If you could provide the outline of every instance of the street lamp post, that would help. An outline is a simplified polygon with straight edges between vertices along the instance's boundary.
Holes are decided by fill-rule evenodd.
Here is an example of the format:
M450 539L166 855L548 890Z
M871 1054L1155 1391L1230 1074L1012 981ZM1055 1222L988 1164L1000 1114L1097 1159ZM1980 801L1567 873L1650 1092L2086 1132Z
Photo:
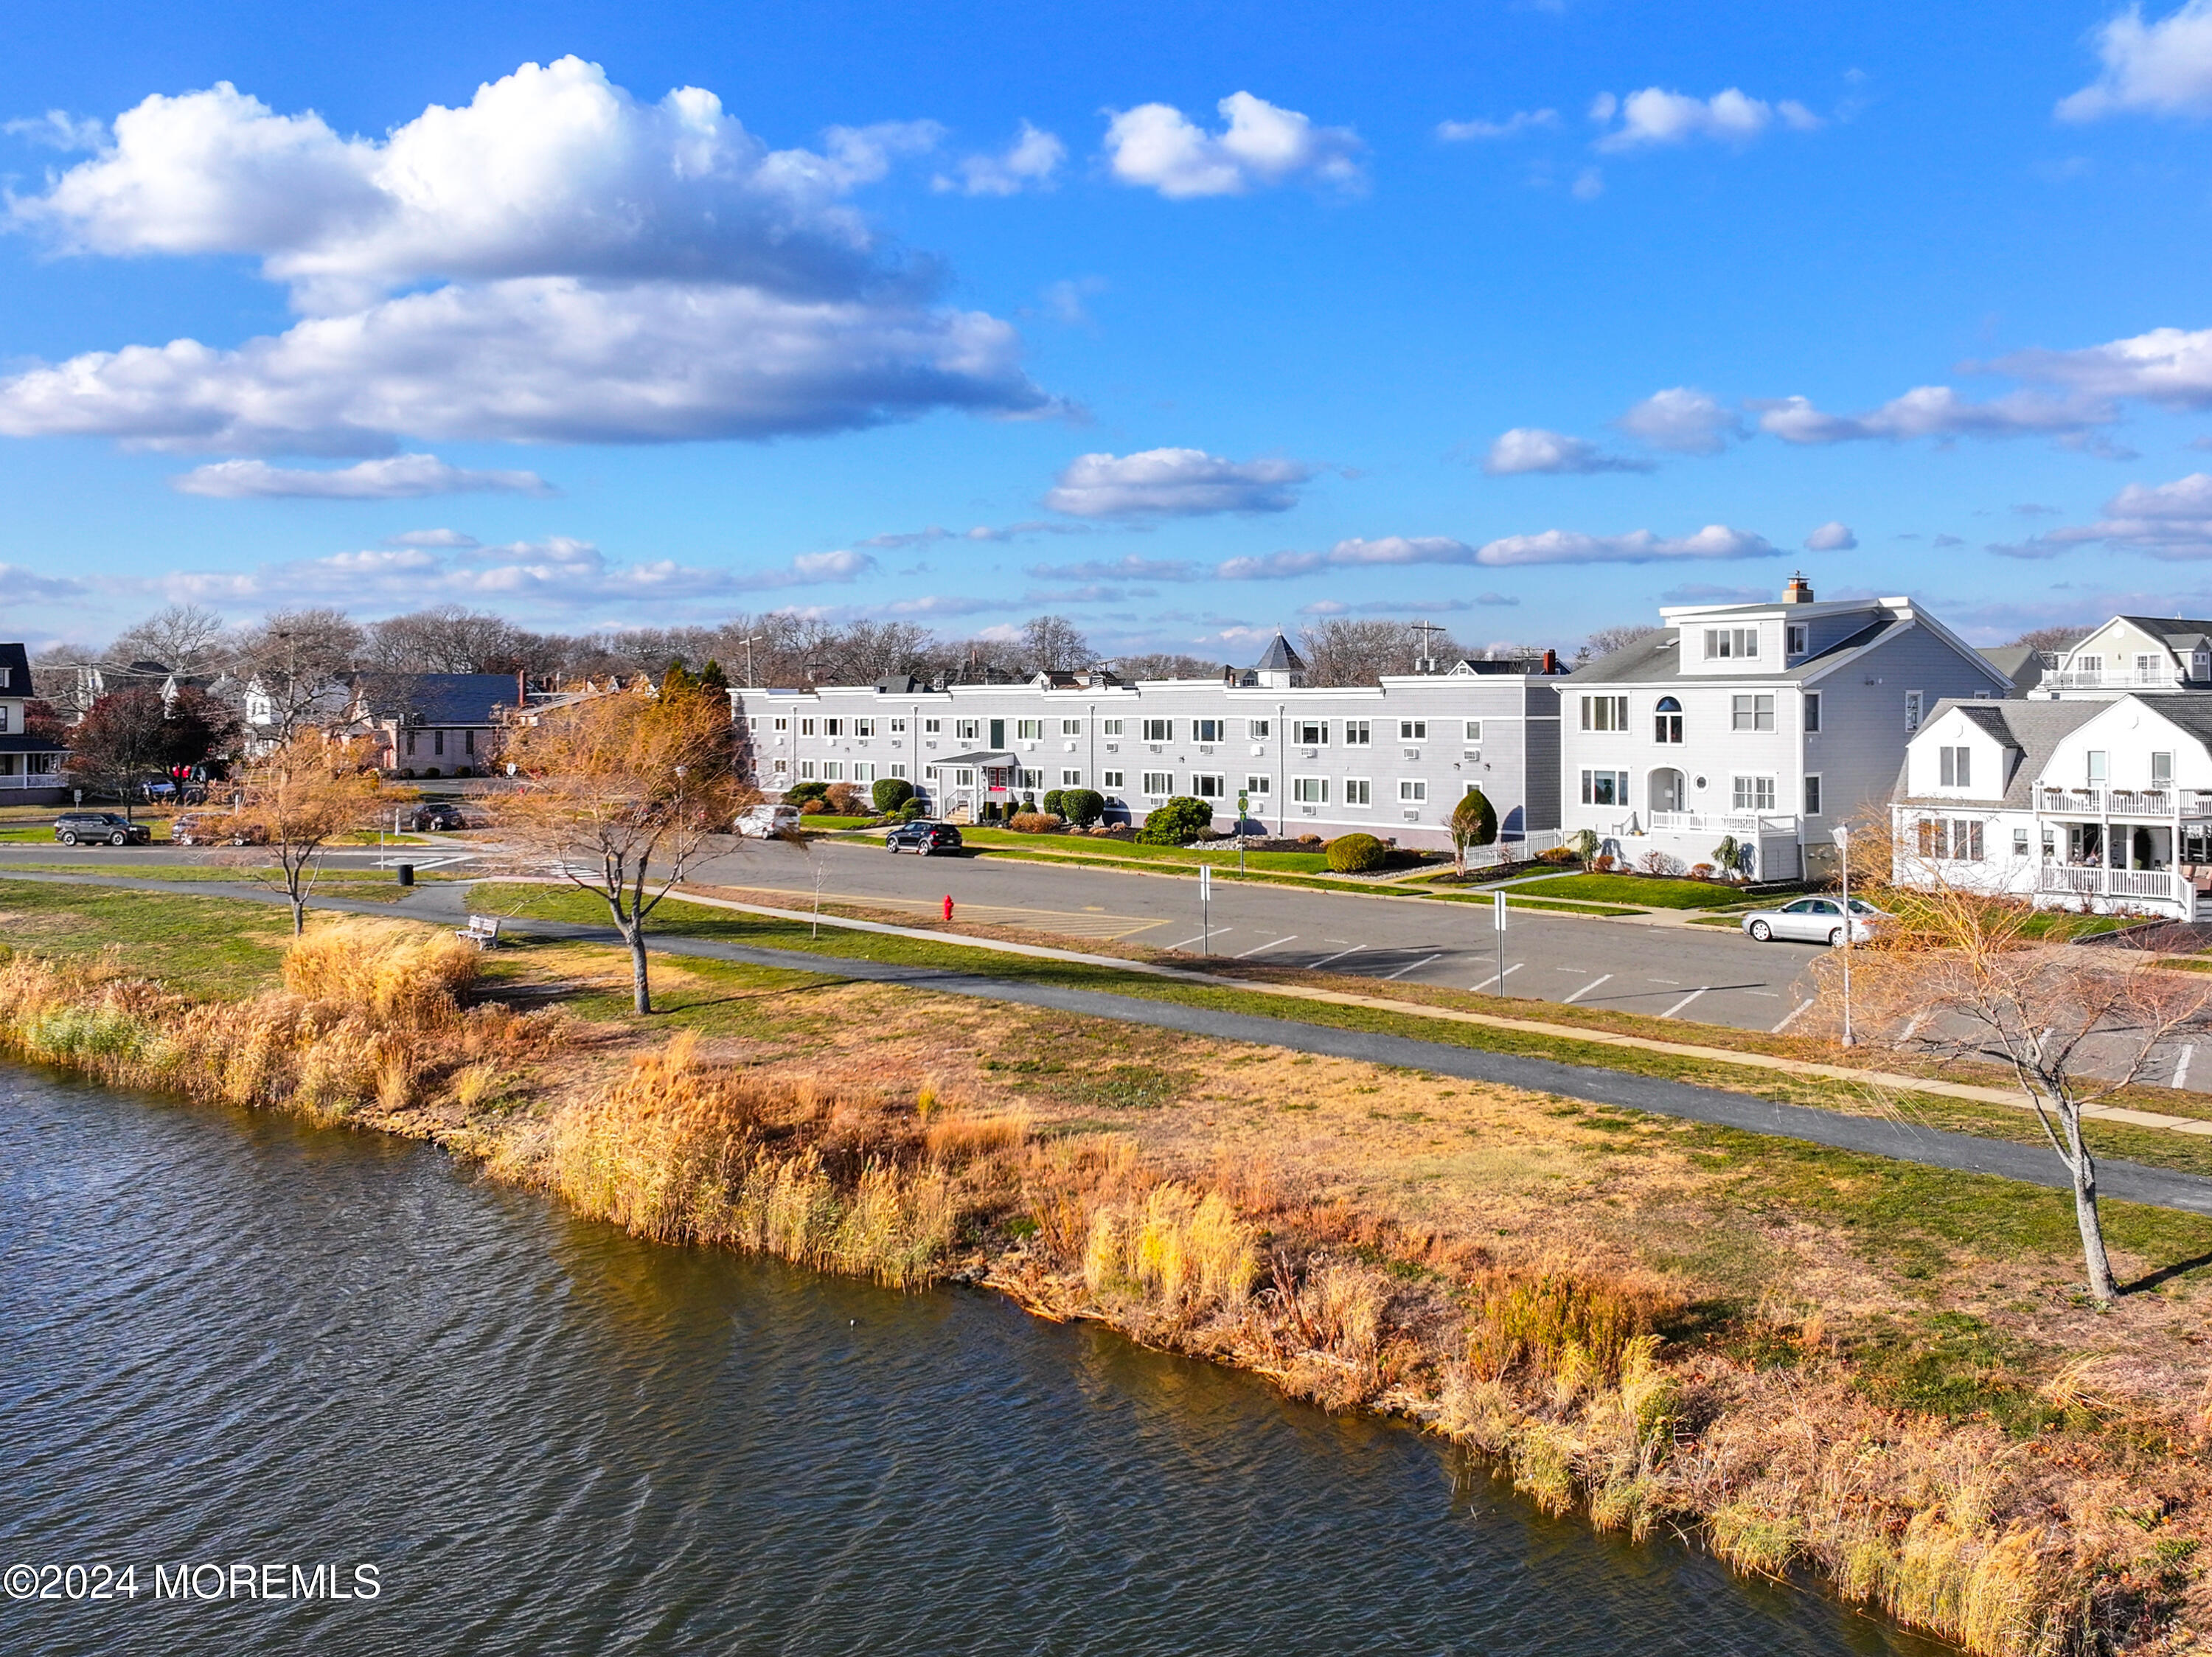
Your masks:
M1856 1045L1851 1017L1850 994L1850 968L1852 936L1855 922L1850 905L1849 886L1849 838L1847 826L1838 825L1834 831L1834 838L1839 853L1843 915L1843 1016L1842 1045L1848 1049Z

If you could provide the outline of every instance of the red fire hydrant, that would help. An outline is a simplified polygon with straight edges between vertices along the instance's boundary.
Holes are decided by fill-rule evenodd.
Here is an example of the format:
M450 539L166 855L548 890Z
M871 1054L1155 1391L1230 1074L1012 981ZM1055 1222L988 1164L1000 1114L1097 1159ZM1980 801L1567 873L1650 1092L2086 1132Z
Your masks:
M943 919L948 923L952 920L954 913L954 899L948 894L943 898L942 909Z

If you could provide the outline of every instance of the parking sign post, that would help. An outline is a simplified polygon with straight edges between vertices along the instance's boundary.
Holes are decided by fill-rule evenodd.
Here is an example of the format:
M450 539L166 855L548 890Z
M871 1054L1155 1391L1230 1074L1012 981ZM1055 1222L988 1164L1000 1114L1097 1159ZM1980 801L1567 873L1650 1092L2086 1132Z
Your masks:
M1200 893L1201 903L1201 956L1210 956L1210 920L1211 865L1201 864L1200 870Z

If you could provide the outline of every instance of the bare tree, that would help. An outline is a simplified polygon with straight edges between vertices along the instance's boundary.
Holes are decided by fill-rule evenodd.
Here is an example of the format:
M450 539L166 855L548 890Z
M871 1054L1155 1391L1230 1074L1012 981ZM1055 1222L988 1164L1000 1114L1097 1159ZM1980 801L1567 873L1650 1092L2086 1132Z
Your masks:
M588 698L520 727L506 753L526 781L500 808L500 821L515 844L549 860L574 886L599 897L632 954L635 1010L642 1016L652 1012L646 923L661 899L714 846L748 795L733 777L727 699L697 692L662 698L637 690Z
M1859 1037L1924 1055L1992 1062L2009 1071L2069 1177L2090 1295L2108 1303L2116 1292L2100 1218L2096 1159L2083 1132L2084 1110L2139 1080L2157 1048L2208 1026L2212 986L2203 977L2165 969L2142 952L2048 944L2030 937L2028 905L1958 889L1944 881L1934 862L1906 847L1900 856L1913 886L1890 905L1900 918L1871 946L1850 950L1853 1026ZM1843 1001L1844 952L1835 951L1814 968L1832 1022Z
M1472 654L1449 636L1421 631L1404 622L1380 619L1361 620L1338 617L1308 626L1300 634L1299 652L1307 663L1307 683L1316 687L1374 685L1382 675L1411 673L1417 659L1455 660Z
M181 679L202 674L215 667L219 660L225 624L221 616L203 606L170 603L120 633L104 655L120 664L147 659L161 664Z
M1114 659L1115 669L1121 678L1129 681L1178 679L1207 679L1218 676L1223 664L1182 653L1132 653Z
M1070 671L1087 666L1093 658L1089 641L1076 625L1061 616L1047 614L1030 618L1021 629L1021 648L1030 670L1052 672Z
M1577 648L1573 659L1579 665L1603 658L1641 642L1661 630L1639 623L1604 627L1593 631Z
M371 624L361 655L361 665L367 669L389 673L512 673L526 666L528 637L504 618L448 604Z
M277 611L237 638L230 652L230 672L255 688L261 700L258 720L266 738L282 746L317 717L337 713L344 676L354 668L364 642L362 631L339 610L318 608Z
M380 813L381 784L375 774L364 769L370 757L363 743L325 740L319 733L303 730L255 762L246 773L236 825L241 833L264 840L276 853L279 874L291 907L295 936L303 932L305 905L321 867L323 851L330 840L376 821Z
M2011 646L2027 648L2041 651L2063 652L2069 650L2089 635L2093 629L2084 625L2061 625L2054 624L2027 630L2010 642Z

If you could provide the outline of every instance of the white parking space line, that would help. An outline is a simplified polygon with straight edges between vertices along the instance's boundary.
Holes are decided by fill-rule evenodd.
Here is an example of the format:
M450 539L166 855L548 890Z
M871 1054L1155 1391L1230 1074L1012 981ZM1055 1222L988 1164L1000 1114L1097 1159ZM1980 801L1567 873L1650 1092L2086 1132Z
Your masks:
M1653 978L1646 980L1650 983L1667 985L1670 987L1680 987L1680 981L1662 978Z
M1564 998L1565 1003L1573 1003L1612 978L1613 975L1608 972L1583 985Z
M1239 953L1231 959L1243 959L1253 954L1294 941L1298 935L1289 935Z
M1310 964L1307 970L1316 970L1332 962L1364 949L1366 946L1355 944L1347 948L1325 957Z
M1806 1012L1811 1009L1816 1003L1814 1000L1809 999L1803 1002L1772 1027L1770 1033L1781 1033Z
M2178 1090L2185 1088L2194 1050L2194 1045L2185 1045L2181 1048L2171 1085Z
M1662 1018L1672 1019L1705 993L1708 986L1695 990L1661 1014Z
M1413 970L1431 965L1436 960L1442 959L1442 954L1437 954L1420 961L1410 964L1386 975L1383 981L1394 980Z
M1190 944L1223 936L1234 929L1230 927L1212 928L1210 932L1205 932L1164 947L1169 949L1181 949Z
M1500 984L1503 979L1521 970L1524 963L1515 963L1506 968L1503 973L1495 974L1470 987L1473 991L1480 991L1494 984Z

